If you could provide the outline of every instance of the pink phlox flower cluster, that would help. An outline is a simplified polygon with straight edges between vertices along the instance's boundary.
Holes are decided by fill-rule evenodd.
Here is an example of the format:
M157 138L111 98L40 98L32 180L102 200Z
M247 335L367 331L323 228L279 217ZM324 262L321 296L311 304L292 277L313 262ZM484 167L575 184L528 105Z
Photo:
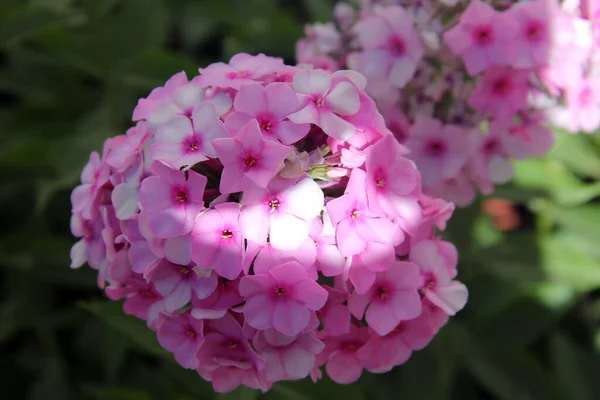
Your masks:
M407 147L422 176L422 189L427 195L441 197L462 206L468 206L479 192L491 194L496 184L506 183L512 176L511 160L543 156L553 145L552 125L574 132L592 133L600 129L600 7L596 1L558 3L554 0L508 1L445 1L370 0L361 2L361 10L356 10L347 3L339 3L334 10L335 24L306 26L307 37L298 42L296 55L299 63L313 65L335 72L335 65L360 72L369 79L364 89L376 102L394 136ZM343 160L357 160L354 149Z
M102 155L93 152L81 175L81 185L73 190L71 229L79 240L71 250L72 269L87 263L98 272L98 284L111 300L123 300L123 311L143 320L156 334L160 344L183 368L195 370L219 392L230 392L240 385L267 391L276 382L310 377L316 381L326 372L335 382L346 384L357 380L364 370L379 374L407 361L413 351L424 348L449 318L466 305L467 289L456 280L457 250L439 237L454 209L454 204L422 194L423 185L436 184L450 172L468 168L468 159L460 155L465 131L425 117L421 134L399 115L391 133L372 98L365 93L366 78L356 72L287 66L279 59L261 55L236 54L228 63L211 64L190 80L180 72L139 102L132 117L137 123L126 134L106 140ZM328 24L313 29L311 46L320 51L337 48L341 42ZM515 139L502 141L497 154L523 156L513 148L528 128L514 125ZM405 62L387 48L377 48L390 56L390 71ZM410 153L398 140L408 143L419 141L423 151ZM419 165L432 164L426 175L419 173ZM415 36L411 29L395 32L389 34ZM407 14L391 14L390 18L407 18ZM482 162L495 165L492 156ZM384 14L377 16L393 26ZM537 131L523 141L540 136Z

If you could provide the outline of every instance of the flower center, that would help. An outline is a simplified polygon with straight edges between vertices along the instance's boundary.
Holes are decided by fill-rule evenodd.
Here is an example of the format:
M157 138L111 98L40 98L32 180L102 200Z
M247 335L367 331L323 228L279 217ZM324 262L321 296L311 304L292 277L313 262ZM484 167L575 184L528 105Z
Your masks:
M474 30L473 35L475 40L479 45L484 46L489 44L493 39L493 33L489 26L479 26Z
M257 162L256 158L252 156L248 156L245 160L245 164L247 168L252 168L256 166Z
M496 79L493 83L493 92L496 94L503 95L507 93L510 89L510 83L508 79L504 77L503 77Z
M184 266L181 266L179 269L179 273L183 275L187 275L189 274L191 270L188 268Z
M314 101L315 105L320 108L324 107L325 100L323 98L319 98Z
M580 91L578 98L579 102L581 106L589 106L592 104L593 100L593 95L592 91L589 87L585 87L584 89Z
M188 327L187 331L186 331L185 335L193 339L194 338L198 335L197 334L193 329L194 328Z
M261 130L268 132L272 129L272 125L270 120L263 120L260 122L260 126Z
M232 340L230 340L228 345L229 349L235 349L238 345L238 343Z
M430 141L427 147L427 153L431 156L439 156L443 155L446 151L447 150L446 145L444 141L437 139L433 139L435 140Z
M226 75L229 79L243 79L248 78L250 74L249 73L248 71L239 71L237 72L231 72Z
M228 279L221 277L219 277L218 280L218 285L222 287L227 287L230 281Z
M495 138L491 138L486 141L483 146L483 150L485 154L494 154L499 152L501 146L499 140Z
M384 300L388 298L389 294L388 288L381 286L376 289L376 297L380 300Z
M541 21L531 21L528 25L526 29L526 36L531 40L536 41L541 39L542 37L543 29L543 25L539 22Z
M183 190L177 190L175 194L175 200L179 201L181 203L186 203L188 199L188 196L187 191Z
M383 187L385 185L385 181L382 177L378 177L376 180L376 186L379 187Z
M222 231L222 233L221 237L225 239L231 239L233 236L232 231L228 229L226 229Z
M269 207L273 210L277 209L281 204L279 200L277 199L273 199L269 201Z
M285 295L286 291L284 288L277 288L275 292L277 296L281 296Z
M356 219L360 218L361 212L358 210L353 210L350 215L351 219Z
M396 36L391 39L389 44L391 48L395 55L400 56L405 54L406 50L406 45L404 41L401 37Z

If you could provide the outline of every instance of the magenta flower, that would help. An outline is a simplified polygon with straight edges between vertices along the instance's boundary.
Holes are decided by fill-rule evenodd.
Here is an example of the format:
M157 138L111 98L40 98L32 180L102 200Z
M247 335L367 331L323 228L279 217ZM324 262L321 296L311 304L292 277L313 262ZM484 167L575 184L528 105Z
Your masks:
M504 65L513 63L513 56L512 45L519 30L519 25L509 14L497 12L492 7L480 0L473 0L461 16L459 24L448 31L444 33L444 41L453 53L462 57L469 74L474 75L478 74L492 65Z
M233 390L241 384L254 388L266 389L264 379L259 377L257 373L265 369L265 360L254 351L245 337L240 324L232 314L227 313L223 318L207 321L205 325L205 335L203 343L193 355L197 357L197 371L205 379L211 381L216 392L228 392Z
M276 71L284 66L282 59L270 57L263 54L255 56L243 53L233 55L228 64L222 63L214 63L205 68L199 70L201 75L198 80L199 84L204 87L232 88L238 89L245 83L251 82L255 80L259 80L266 75Z
M72 213L81 213L83 218L90 220L97 216L94 214L95 208L94 206L103 186L109 182L110 172L109 166L102 160L97 152L91 152L89 161L81 172L81 185L77 186L71 194Z
M144 180L140 188L140 201L143 211L149 215L149 227L153 234L162 238L169 238L183 235L191 231L196 217L204 207L203 195L207 181L206 177L190 170L188 174L187 181L183 172L170 168L159 162L154 162L151 168L155 175Z
M131 280L128 284L132 290L123 304L124 313L132 315L143 320L147 321L148 325L152 327L158 320L160 312L164 307L164 301L162 296L154 289L153 285L150 284L141 280Z
M367 172L366 189L369 206L373 211L393 217L400 215L404 197L408 197L414 192L418 192L420 183L419 174L414 163L402 156L402 147L393 136L388 135L369 148L366 159L366 168Z
M326 348L324 352L327 356L326 372L333 381L340 384L349 384L354 382L359 379L363 371L363 366L357 354L359 350L367 341L370 335L368 329L369 328L352 325L349 333L345 335L326 339Z
M161 313L157 334L158 340L162 347L171 352L173 352L176 360L181 366L187 369L195 369L197 365L196 354L197 349L202 345L204 339L203 330L204 326L203 321L192 318L188 313L174 314Z
M185 116L176 116L157 130L154 143L151 148L150 155L153 159L161 161L176 169L187 169L199 162L212 158L216 158L216 154L212 144L212 139L229 137L227 132L216 112L214 104L208 102L204 102L194 108L191 115L191 119Z
M225 203L216 205L214 209L200 215L196 220L192 234L192 259L199 268L206 269L213 269L221 276L227 279L232 280L236 278L242 270L243 240L239 221L240 209L238 203Z
M273 329L261 331L256 334L253 339L254 346L266 362L266 367L263 373L264 377L270 382L274 382L286 380L297 380L305 378L310 374L315 365L316 357L325 347L324 343L318 339L311 333L302 333L295 337L286 336Z
M385 78L393 87L401 88L405 86L414 75L416 68L424 53L424 49L419 36L413 25L413 19L402 6L391 6L389 7L375 7L375 15L361 19L354 27L363 50L360 56L359 71L369 78Z
M237 134L234 138L216 139L212 142L218 156L224 166L219 189L222 193L233 193L248 189L255 185L265 188L274 177L290 151L290 147L263 139L257 120L250 120Z
M417 117L411 129L410 139L404 144L412 151L407 156L415 162L421 174L422 181L424 186L434 185L442 180L455 177L466 164L472 151L470 132L461 127L450 125L443 126L439 120L427 117Z
M276 141L278 140L287 145L297 142L308 134L310 124L297 124L287 120L286 117L298 110L300 105L296 92L286 83L275 82L264 87L257 83L250 83L242 85L235 98L234 103L235 112L231 113L226 119L225 124L230 131L235 132L239 131L249 120L254 119L258 121L263 137L267 140Z
M486 70L476 89L468 100L468 104L472 107L477 110L491 113L495 121L500 122L509 123L517 112L527 107L527 99L529 87L528 82L531 71L525 70L519 70L508 67L495 66Z
M201 274L200 270L184 265L174 264L166 259L162 259L146 272L146 279L154 284L156 291L165 298L165 309L169 312L173 312L188 304L193 297L204 299L211 295L215 290L218 283L216 275L210 274Z
M265 245L268 237L272 247L279 250L294 250L301 246L309 235L309 222L319 215L323 207L324 197L323 192L311 178L306 177L296 180L276 179L267 189L249 188L244 194L242 201L244 208L241 214L240 219L243 234L246 239L257 244Z
M311 310L316 311L323 307L327 298L327 292L313 280L309 279L306 271L298 262L289 262L271 269L265 274L243 277L240 283L240 294L247 300L244 309L244 315L249 325L257 329L267 329L272 327L285 335L292 336L299 334L309 323Z
M438 246L435 241L429 240L425 240L413 245L410 254L410 260L420 266L423 282L420 291L426 298L449 315L454 315L465 306L468 296L468 292L465 285L457 281L452 280L455 276L456 271L454 266L448 266L445 259L440 253Z
M366 321L375 332L381 336L387 335L403 320L409 320L418 317L421 312L421 301L418 290L422 283L420 277L418 264L409 262L396 262L392 267L383 272L378 273L375 282L366 294L350 294L348 301L348 306L353 315L358 319L362 319L366 308Z
M303 108L294 114L289 115L290 120L299 124L312 123L318 126L329 136L341 141L346 141L354 135L356 127L342 118L358 113L360 102L358 90L352 83L345 81L332 82L331 74L322 70L301 70L294 76L293 87L298 93L303 94Z
M214 292L208 297L204 299L192 298L192 305L191 314L194 318L201 319L219 319L223 317L230 308L243 303L244 299L240 296L238 288L240 279L231 280L221 277L217 277L217 286Z
M330 201L326 206L332 222L336 229L336 238L341 256L348 257L359 253L364 250L368 242L389 243L395 235L398 228L390 220L380 217L368 208L366 189L366 172L360 169L354 169L343 196Z

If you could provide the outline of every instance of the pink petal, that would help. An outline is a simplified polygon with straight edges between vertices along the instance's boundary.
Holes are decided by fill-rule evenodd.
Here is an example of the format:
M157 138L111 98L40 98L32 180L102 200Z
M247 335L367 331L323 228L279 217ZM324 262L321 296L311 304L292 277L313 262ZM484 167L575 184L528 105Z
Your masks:
M310 373L315 364L315 355L306 349L299 347L292 347L285 351L283 359L283 367L287 375L292 379L301 379L307 377Z
M257 83L251 82L253 83L248 83L241 86L234 100L233 104L236 111L244 113L254 117L267 110L267 100L263 86Z
M277 119L281 119L298 110L300 105L295 91L286 83L275 82L268 85L265 89L266 100L268 105L268 109Z
M228 130L234 133L236 133L249 121L254 118L247 114L240 112L235 111L228 115L227 119L225 121L225 125Z
M188 191L188 200L197 203L204 204L203 200L204 192L207 182L207 177L196 172L191 169L188 173L187 185Z
M214 270L221 276L230 280L235 280L242 270L242 238L239 234L227 240L233 240L236 242L230 244L221 246L215 257L213 264Z
M204 102L193 109L192 115L193 127L195 132L204 133L211 130L217 122L218 118L215 108L214 104L210 102Z
M295 300L287 299L279 299L276 302L273 314L273 327L283 334L290 336L294 336L298 334L307 327L310 319L310 312L303 304Z
M131 265L133 271L137 273L144 274L153 262L157 260L157 257L153 254L146 241L140 241L132 244L128 252L129 261Z
M246 207L240 214L240 221L241 229L245 238L248 240L258 244L265 245L268 233L269 233L270 220L270 216L261 205L257 206Z
M370 302L370 294L363 294L353 293L348 296L348 309L353 316L361 321L363 319L365 311L367 307Z
M341 255L337 246L335 245L319 244L319 247L317 251L317 261L319 265L320 270L324 275L329 277L341 275L343 271L343 269L346 259Z
M241 164L243 161L243 148L240 142L232 138L221 138L212 140L212 145L220 161L226 166Z
M329 201L326 206L328 214L330 218L333 225L335 226L345 219L349 217L355 206L355 200L352 194L346 194L338 198L330 201Z
M328 72L321 70L299 70L293 78L293 88L297 91L304 94L325 96L330 89L331 81L331 77Z
M319 123L319 110L313 102L309 101L303 108L296 112L288 116L289 120L297 124L306 124L315 123L315 124Z
M396 305L389 302L385 302L374 301L370 305L366 313L366 320L370 327L380 336L384 336L391 332L400 322L400 318L397 317L394 308Z
M330 358L326 365L326 371L329 377L335 382L341 384L349 384L358 380L362 373L363 369L359 361L354 354L338 351Z
M391 297L392 310L398 320L408 320L416 318L421 314L422 308L420 295L416 289L412 290L404 290L396 291Z
M389 79L390 83L399 88L403 88L410 80L414 75L416 68L416 63L414 62L406 56L398 57L393 64L389 74Z
M335 139L342 141L346 141L354 135L355 131L354 125L344 120L328 109L321 109L318 124L325 133Z
M331 336L340 336L349 333L350 329L350 313L347 307L341 304L331 304L321 310L319 316L323 325L325 333Z
M191 251L190 247L191 243L191 235L185 235L174 238L166 239L164 245L164 253L165 257L171 262L175 264L184 265L188 265L191 261Z
M243 277L240 281L239 288L239 292L241 296L248 298L276 288L276 282L271 276L267 274L261 275L251 275Z
M165 297L165 310L169 312L173 312L179 309L187 304L191 300L192 292L192 287L185 282L180 282L173 291Z
M160 238L170 238L185 234L186 214L186 209L183 207L170 207L149 216L149 225L151 230L154 235Z
M86 241L82 239L73 245L70 251L71 263L70 268L74 269L79 268L84 265L87 259L87 247L85 242Z
M269 236L271 245L275 248L281 250L294 250L301 246L308 236L309 234L308 223L305 221L285 212L282 211L276 212L271 215Z
M308 279L306 271L300 264L294 261L292 261L282 264L270 269L268 273L271 275L279 287L290 288L298 283Z
M145 179L142 183L140 189L140 203L145 212L157 212L167 208L172 204L171 191L171 187L167 182L156 176L152 176Z
M313 310L320 310L325 304L329 293L316 282L309 279L304 279L293 286L291 296L292 298L305 304L308 309Z
M215 274L211 274L210 276L206 277L198 277L193 280L193 288L196 295L198 299L204 299L208 298L212 294L213 294L216 289L218 285L218 280ZM194 271L189 273L195 273Z
M325 104L327 108L337 114L347 116L356 114L360 107L360 100L358 92L355 86L347 82L340 82L330 91L325 100Z
M283 144L289 145L295 143L306 136L310 129L310 124L303 123L299 124L289 121L282 121L277 128L276 136L280 139Z
M192 123L186 116L176 116L167 123L161 126L157 131L155 135L155 141L159 143L172 144L181 144L185 138L193 133Z
M347 218L337 225L336 238L340 253L342 256L347 257L361 253L365 248L367 243L360 237L355 228L351 219Z
M247 122L240 130L236 135L236 139L241 143L245 151L249 151L257 154L261 154L265 146L265 142L262 135L258 122L255 118Z
M454 315L464 307L468 298L468 291L465 285L459 282L454 281L449 286L438 286L435 291L427 290L426 295L429 300L440 308L449 315Z
M197 347L194 341L190 339L183 341L174 353L176 361L183 367L189 369L196 369L196 351Z
M314 180L307 177L299 181L288 190L285 192L285 211L290 213L306 221L310 221L320 214L324 204L324 195L322 190Z
M244 306L244 315L249 325L256 329L264 330L273 326L273 315L275 306L270 293L263 293L251 297L247 300Z

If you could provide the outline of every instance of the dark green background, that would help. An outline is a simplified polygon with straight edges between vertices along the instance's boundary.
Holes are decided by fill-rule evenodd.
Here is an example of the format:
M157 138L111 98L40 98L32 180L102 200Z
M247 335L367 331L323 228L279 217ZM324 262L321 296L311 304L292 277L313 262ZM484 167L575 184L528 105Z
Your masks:
M346 400L386 399L429 400L600 399L600 205L596 199L600 192L600 139L596 136L573 136L559 133L557 148L546 158L518 163L515 184L500 188L497 195L520 202L523 222L517 232L497 233L476 204L455 214L446 236L460 247L460 278L469 286L471 297L467 307L446 327L426 350L415 353L408 363L385 375L365 374L355 386L337 386L326 380L314 386L308 381L277 384L267 396L246 389L227 395L217 395L192 371L181 370L159 346L145 324L123 314L118 303L107 302L96 285L91 269L69 270L69 247L75 242L69 233L70 193L91 150L100 150L103 139L125 132L136 101L180 69L194 75L198 67L223 60L238 52L264 52L293 62L294 45L306 21L329 20L333 2L320 0L40 0L22 1L0 0L0 395L4 399L58 400L81 399L115 400L268 399L295 400L339 398Z

